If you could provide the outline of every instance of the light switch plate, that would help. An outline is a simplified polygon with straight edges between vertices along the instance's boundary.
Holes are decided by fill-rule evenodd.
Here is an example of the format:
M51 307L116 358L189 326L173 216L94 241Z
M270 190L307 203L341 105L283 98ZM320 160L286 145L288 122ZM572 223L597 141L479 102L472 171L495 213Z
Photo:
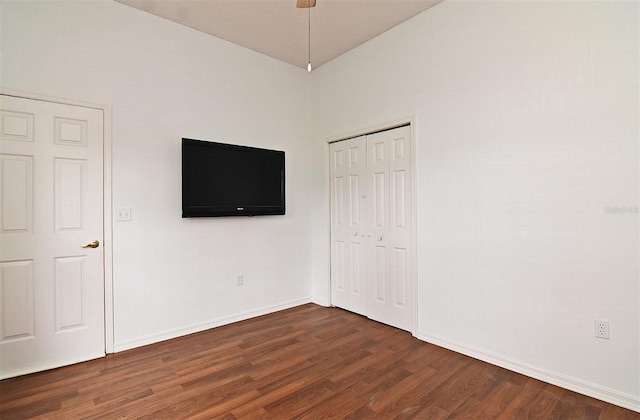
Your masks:
M116 221L131 221L131 208L118 208L115 213L116 219Z

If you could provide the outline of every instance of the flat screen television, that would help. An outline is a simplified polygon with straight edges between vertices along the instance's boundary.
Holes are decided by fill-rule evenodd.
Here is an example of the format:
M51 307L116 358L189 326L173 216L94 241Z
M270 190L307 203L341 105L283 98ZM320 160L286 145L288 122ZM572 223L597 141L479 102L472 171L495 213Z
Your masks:
M201 217L277 215L285 215L285 152L280 151L182 138L182 218Z

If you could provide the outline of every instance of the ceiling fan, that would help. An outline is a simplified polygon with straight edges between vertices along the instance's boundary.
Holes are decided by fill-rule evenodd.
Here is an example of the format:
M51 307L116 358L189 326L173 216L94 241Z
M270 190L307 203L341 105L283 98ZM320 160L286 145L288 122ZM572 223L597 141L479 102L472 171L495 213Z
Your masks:
M297 0L296 7L299 8L308 8L315 7L316 3L316 0Z

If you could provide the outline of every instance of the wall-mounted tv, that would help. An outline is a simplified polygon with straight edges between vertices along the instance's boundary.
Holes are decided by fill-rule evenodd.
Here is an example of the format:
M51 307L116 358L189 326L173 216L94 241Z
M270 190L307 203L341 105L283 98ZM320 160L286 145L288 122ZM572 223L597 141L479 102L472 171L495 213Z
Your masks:
M285 215L285 153L280 151L182 138L182 218L201 217L275 215Z

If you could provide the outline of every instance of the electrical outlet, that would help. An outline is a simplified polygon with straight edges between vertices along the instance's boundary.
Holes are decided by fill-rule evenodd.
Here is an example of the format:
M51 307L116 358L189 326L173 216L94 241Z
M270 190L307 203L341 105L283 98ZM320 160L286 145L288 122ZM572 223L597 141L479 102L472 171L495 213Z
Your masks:
M237 286L242 286L244 283L243 274L239 274L237 277Z
M610 339L610 337L609 322L605 320L596 320L594 321L595 331L595 337L605 339Z

